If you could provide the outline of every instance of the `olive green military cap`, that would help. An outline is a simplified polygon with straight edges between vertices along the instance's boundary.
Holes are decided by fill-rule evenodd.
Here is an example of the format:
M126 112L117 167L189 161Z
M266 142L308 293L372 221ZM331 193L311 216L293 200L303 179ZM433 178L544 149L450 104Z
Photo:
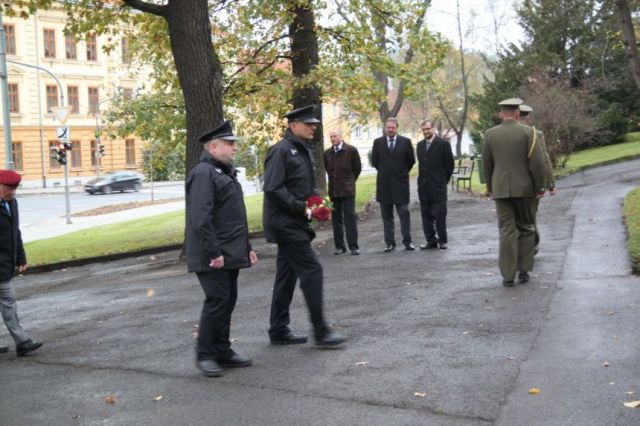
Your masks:
M509 110L513 110L518 109L519 106L524 102L522 99L518 98L509 98L498 103L501 109Z
M520 113L529 114L533 112L533 108L531 106L524 104L520 104L519 107Z

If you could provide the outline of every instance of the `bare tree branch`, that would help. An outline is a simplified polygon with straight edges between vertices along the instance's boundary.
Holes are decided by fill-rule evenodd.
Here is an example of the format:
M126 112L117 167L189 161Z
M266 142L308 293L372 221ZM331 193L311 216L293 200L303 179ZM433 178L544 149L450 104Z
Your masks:
M132 8L145 12L160 16L165 17L167 12L168 6L166 5L159 5L139 0L123 0L124 3Z

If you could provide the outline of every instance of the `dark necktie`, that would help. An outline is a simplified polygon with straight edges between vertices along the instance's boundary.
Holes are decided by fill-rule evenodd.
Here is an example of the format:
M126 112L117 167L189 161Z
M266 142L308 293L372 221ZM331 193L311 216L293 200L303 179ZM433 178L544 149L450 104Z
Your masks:
M2 200L2 207L6 213L10 216L11 216L11 212L8 203L4 200Z
M337 146L333 148L335 149L334 150L334 151L336 155L339 151L339 147Z
M390 140L389 138L389 147L390 151L393 151L395 147L395 138L391 138Z

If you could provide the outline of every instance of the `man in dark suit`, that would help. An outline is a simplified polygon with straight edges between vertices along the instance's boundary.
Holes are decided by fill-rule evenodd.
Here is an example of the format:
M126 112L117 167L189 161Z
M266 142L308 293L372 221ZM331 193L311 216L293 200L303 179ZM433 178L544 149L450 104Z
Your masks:
M23 356L41 347L43 343L33 340L25 331L20 323L17 312L17 304L14 286L12 285L11 280L15 274L24 272L27 267L26 255L24 250L19 227L19 219L18 204L14 197L18 186L21 180L21 176L13 170L0 170L0 312L6 326L16 344L16 352L18 356ZM0 353L8 352L9 347L0 347Z
M346 242L352 255L359 255L357 223L357 216L355 210L356 181L361 173L361 160L357 149L343 141L340 130L331 130L330 137L332 146L324 152L323 158L325 167L329 180L329 195L333 204L332 221L335 246L336 250L334 254L339 255L346 252L344 236L346 231Z
M257 262L257 255L251 248L242 188L236 177L236 172L232 165L236 150L235 142L238 138L233 135L231 121L226 122L201 136L198 140L204 144L199 163L190 171L186 183L187 218L186 223L186 258L189 272L195 272L205 295L201 316L196 353L196 366L205 376L214 377L221 376L224 368L249 367L253 363L250 358L237 354L231 347L229 338L231 317L236 304L239 269L247 268Z
M277 253L276 274L272 297L269 334L271 344L276 345L302 344L307 342L307 335L295 335L289 327L290 321L289 309L298 279L309 311L314 331L315 341L318 346L331 347L342 344L347 338L331 330L325 320L323 310L323 269L311 245L311 241L315 234L309 226L310 217L306 202L311 196L316 195L313 159L310 152L313 135L320 121L314 116L314 107L310 105L290 112L284 115L288 120L288 128L280 141L270 148L265 158L263 222L266 241L277 244Z
M452 174L454 166L453 154L450 143L436 135L436 130L432 122L424 120L420 125L425 138L417 144L417 154L419 166L418 187L418 193L420 201L422 222L426 243L420 246L420 250L439 248L443 250L447 248L447 233L446 226L447 204L447 185Z
M404 246L406 250L416 250L411 241L409 202L410 197L409 182L409 173L415 162L415 156L412 144L410 139L397 134L398 122L396 118L388 118L385 124L385 136L375 139L372 150L372 166L377 169L376 199L380 204L381 214L383 222L385 243L386 243L385 252L393 251L396 247L393 211L394 205L399 216Z

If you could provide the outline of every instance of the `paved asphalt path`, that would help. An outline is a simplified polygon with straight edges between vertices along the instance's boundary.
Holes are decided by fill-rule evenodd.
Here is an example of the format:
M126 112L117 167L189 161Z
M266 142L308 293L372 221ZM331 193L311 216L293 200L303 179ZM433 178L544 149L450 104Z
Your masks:
M22 323L46 345L34 355L18 359L13 352L0 356L0 423L4 425L380 425L639 425L640 409L625 408L622 402L640 399L640 279L630 276L620 205L626 192L640 183L640 160L590 170L560 181L558 196L543 199L539 215L542 243L530 284L503 288L497 266L497 227L493 202L455 193L449 204L450 250L382 253L381 221L376 210L360 226L362 256L334 256L329 231L321 232L315 244L324 266L326 312L331 323L351 338L343 350L317 350L310 344L288 347L269 347L266 333L275 263L275 247L256 240L262 259L256 267L240 273L239 298L232 325L233 348L255 359L253 367L228 371L223 378L204 378L194 367L194 341L203 294L195 277L174 261L175 253L93 265L16 279ZM298 289L292 306L293 328L300 333L309 330L306 310ZM422 243L417 205L412 208L414 243ZM533 387L541 389L537 396L527 393ZM11 343L3 333L0 344ZM116 404L104 402L112 394Z

